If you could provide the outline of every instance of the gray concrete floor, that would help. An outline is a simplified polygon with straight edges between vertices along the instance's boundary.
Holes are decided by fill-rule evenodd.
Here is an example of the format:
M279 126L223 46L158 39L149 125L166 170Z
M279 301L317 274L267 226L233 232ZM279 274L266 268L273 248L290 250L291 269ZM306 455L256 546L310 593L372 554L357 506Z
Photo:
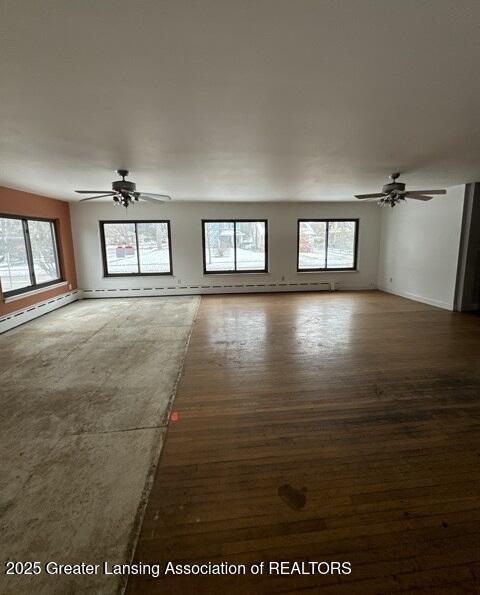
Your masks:
M199 297L167 297L80 301L46 315L0 336L0 560L78 562L126 563L134 540L136 525L160 453L172 399L199 301ZM8 577L1 573L0 593L114 593L119 587L119 578L102 576L61 576Z

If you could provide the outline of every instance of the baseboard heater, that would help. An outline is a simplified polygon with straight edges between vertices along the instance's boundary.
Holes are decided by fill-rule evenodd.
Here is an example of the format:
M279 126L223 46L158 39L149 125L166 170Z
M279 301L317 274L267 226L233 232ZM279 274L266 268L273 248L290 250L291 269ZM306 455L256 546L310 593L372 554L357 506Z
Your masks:
M48 299L21 309L15 311L0 317L0 334L6 331L61 307L76 300L80 299L82 293L78 290L74 290Z
M284 282L276 283L255 283L235 284L189 285L158 287L130 288L88 289L83 289L83 298L96 298L120 296L124 297L129 295L138 297L152 295L152 296L171 295L205 294L269 292L302 291L333 291L337 290L336 283L332 281L326 282L308 282L288 283Z

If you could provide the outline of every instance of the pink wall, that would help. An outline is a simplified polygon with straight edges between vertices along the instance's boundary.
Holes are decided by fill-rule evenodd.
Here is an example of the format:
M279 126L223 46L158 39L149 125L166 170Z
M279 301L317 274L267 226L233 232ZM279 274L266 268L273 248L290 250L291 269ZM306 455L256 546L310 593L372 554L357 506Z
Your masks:
M70 216L70 210L68 202L62 201L4 187L0 187L0 215L11 215L39 217L53 219L57 221L58 244L60 265L63 278L68 285L54 289L47 289L35 295L19 299L7 304L4 301L3 296L0 289L0 316L26 307L77 288L77 283L75 263Z

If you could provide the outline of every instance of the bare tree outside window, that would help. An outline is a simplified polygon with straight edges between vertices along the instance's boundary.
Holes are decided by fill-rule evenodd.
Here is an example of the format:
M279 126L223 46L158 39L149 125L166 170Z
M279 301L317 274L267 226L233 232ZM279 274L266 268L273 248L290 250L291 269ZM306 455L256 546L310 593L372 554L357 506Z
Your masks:
M32 220L28 222L28 227L31 245L35 275L37 283L43 283L59 278L58 264L56 252L56 244L53 223L48 221L42 221Z
M171 274L170 241L169 222L165 221L161 222L149 221L147 222L102 222L105 274L111 275Z
M168 226L165 222L160 223L138 223L137 228L139 251L139 257L140 271L143 273L153 273L157 272L166 273L170 272L170 252Z
M326 233L327 225L325 221L301 221L299 227L299 269L313 269L318 268L325 263L326 253Z
M298 271L329 270L351 270L356 268L357 252L358 220L298 220Z
M205 248L206 266L208 271L234 270L235 266L234 247L234 222L209 222L205 224Z
M5 296L19 293L59 281L61 277L59 264L54 221L30 219L17 217L0 217L0 276L2 284L2 290Z
M206 273L223 272L265 272L267 268L267 237L267 221L203 221L204 239L204 261Z
M329 226L327 264L327 268L353 268L355 260L355 245L356 221L330 221Z
M6 292L30 286L31 282L22 219L0 218L0 276L2 283L2 292Z

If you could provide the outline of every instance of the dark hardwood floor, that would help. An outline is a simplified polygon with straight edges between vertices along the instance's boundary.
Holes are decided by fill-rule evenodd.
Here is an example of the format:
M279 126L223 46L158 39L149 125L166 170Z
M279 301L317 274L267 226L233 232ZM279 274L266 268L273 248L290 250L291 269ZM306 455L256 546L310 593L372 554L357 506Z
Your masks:
M130 577L129 593L277 593L303 591L349 594L427 593L432 594L480 593L480 318L453 313L379 292L321 293L214 296L203 297L174 406L178 421L171 421L140 535L134 560L146 563L174 563L223 562L249 564L262 561L350 561L352 574L209 576Z

